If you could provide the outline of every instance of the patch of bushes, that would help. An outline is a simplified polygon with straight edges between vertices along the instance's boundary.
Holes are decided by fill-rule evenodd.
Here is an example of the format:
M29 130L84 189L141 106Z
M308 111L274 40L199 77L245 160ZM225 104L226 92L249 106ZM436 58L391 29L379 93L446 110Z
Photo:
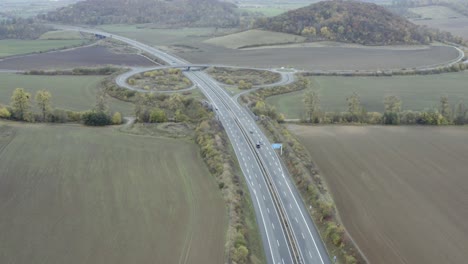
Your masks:
M219 67L212 67L207 70L207 73L211 75L215 79L219 82L229 85L238 85L240 89L249 89L256 85L272 84L281 80L281 75L278 73L266 70L244 69L229 68Z
M52 71L36 70L31 70L23 73L26 75L51 75L49 76L56 75L73 75L77 76L92 75L110 75L121 71L121 69L116 67L106 66L107 67L91 68L77 68L70 70L56 70Z
M91 111L87 112L85 112L82 116L83 123L88 126L105 126L110 125L112 124L112 120L109 115L103 112Z

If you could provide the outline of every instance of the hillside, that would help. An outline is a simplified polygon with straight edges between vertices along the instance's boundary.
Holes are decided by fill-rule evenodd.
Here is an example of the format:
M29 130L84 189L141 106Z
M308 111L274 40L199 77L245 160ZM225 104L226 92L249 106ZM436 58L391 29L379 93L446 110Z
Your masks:
M155 23L159 25L172 26L207 26L228 27L237 26L239 23L239 16L236 5L216 0L174 0L170 1L160 0L86 0L40 16L40 18L53 22L76 24L89 24L93 25L108 24L131 23Z
M256 26L265 29L280 32L289 33L306 36L313 40L330 40L363 44L368 45L409 44L425 44L429 43L436 37L426 28L419 27L405 19L390 12L383 7L375 4L351 1L334 0L321 2L297 9L272 18L262 18L256 21Z

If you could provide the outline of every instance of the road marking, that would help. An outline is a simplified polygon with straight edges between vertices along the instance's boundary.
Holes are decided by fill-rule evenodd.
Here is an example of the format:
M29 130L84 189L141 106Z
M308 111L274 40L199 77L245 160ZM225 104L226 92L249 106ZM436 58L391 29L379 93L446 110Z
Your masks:
M267 212L270 213L270 211L268 207L267 208Z
M278 248L279 246L280 245L278 239L277 242Z
M305 238L305 237L304 233L301 233L303 238L304 240Z
M298 220L297 217L295 217L295 220L298 224Z
M272 222L272 227L274 231L275 229L275 227L273 223Z
M264 202L266 200L264 194L263 197Z

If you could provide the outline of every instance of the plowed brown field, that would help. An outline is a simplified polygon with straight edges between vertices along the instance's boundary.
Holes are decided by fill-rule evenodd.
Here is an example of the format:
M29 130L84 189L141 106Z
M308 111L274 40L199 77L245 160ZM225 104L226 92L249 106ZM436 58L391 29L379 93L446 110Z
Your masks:
M294 125L289 127L299 138L311 154L326 180L332 192L343 222L350 233L371 263L382 264L397 264L401 263L414 264L450 264L467 263L468 257L468 127L367 127L337 126L311 127Z
M87 47L79 48L69 50L23 56L8 58L0 60L0 69L19 70L48 69L58 69L82 67L91 67L108 65L129 66L152 66L156 65L144 57L134 54L117 54L112 52L105 47L99 46L91 46Z

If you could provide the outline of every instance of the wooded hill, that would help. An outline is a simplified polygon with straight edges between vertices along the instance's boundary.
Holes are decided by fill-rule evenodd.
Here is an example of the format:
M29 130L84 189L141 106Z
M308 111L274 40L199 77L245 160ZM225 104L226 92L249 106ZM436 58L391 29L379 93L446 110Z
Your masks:
M35 39L39 37L44 33L50 30L52 28L37 23L32 19L13 18L13 19L4 20L0 21L0 39Z
M239 25L239 16L237 8L234 4L223 2L216 0L86 0L40 16L42 19L54 22L73 24L92 24L90 25L125 23L153 23L161 25L174 26L206 26L233 27Z
M334 0L321 2L291 11L272 18L261 18L257 20L256 26L264 29L269 30L307 36L312 40L331 40L335 41L357 43L367 45L411 44L427 44L437 39L437 40L452 37L444 33L439 36L437 32L424 27L420 27L376 4L351 1Z

